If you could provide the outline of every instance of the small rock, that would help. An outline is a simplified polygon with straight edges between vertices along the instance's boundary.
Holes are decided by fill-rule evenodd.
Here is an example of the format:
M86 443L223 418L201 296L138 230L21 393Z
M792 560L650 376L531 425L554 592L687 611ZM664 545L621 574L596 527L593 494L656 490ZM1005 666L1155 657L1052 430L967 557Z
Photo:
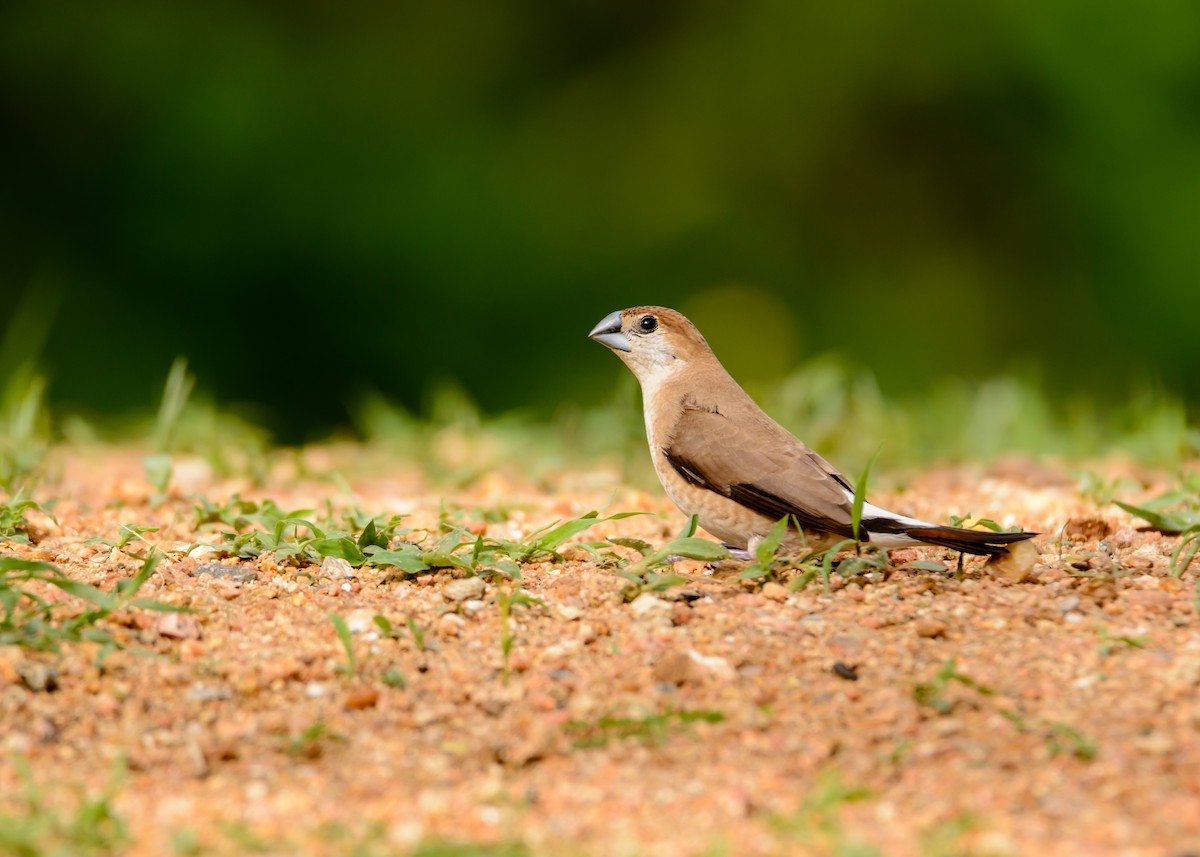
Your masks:
M34 692L53 692L59 688L57 677L57 668L39 662L27 660L23 660L16 663L15 668L18 675L27 688Z
M375 624L375 610L362 609L360 610L351 610L346 616L346 628L353 634L365 634L370 632L379 630L379 626Z
M666 602L651 593L642 593L635 598L629 605L630 611L636 616L645 616L653 613L666 611L670 611L670 605Z
M1065 614L1078 609L1081 603L1080 595L1070 594L1055 600L1054 605L1055 609L1060 613Z
M207 576L226 579L239 583L256 580L260 577L257 570L236 565L227 565L216 563L207 563L197 566L192 576Z
M1069 537L1086 541L1094 539L1102 539L1111 534L1112 528L1104 519L1097 517L1090 517L1086 518L1072 518L1065 527L1065 534Z
M788 592L786 588L777 582L773 581L769 581L763 585L761 592L764 597L775 602L782 602L786 600L788 596Z
M703 680L705 671L690 655L690 652L673 652L658 660L654 665L653 674L655 681L668 684L681 685L687 683L693 683Z
M442 595L448 602L464 602L470 600L480 599L484 595L485 585L483 579L477 576L458 579L452 579L442 586Z
M1122 593L1122 600L1129 604L1141 606L1151 609L1168 609L1172 601L1171 596L1165 591L1154 589L1146 589L1142 590L1130 590Z
M343 706L348 710L361 710L375 706L379 698L379 692L374 686L360 686L352 689L348 694Z
M584 610L578 606L566 604L556 604L553 609L554 613L561 619L565 621L575 621L580 619L584 614Z
M521 767L533 761L553 755L557 750L560 732L545 719L539 718L527 724L518 733L521 737L513 744L501 750L500 757L507 764L514 767Z
M851 681L857 681L859 678L856 665L850 665L846 664L841 661L836 661L831 668L831 672L844 679Z
M989 558L986 565L995 575L1013 583L1021 583L1029 578L1039 555L1038 550L1031 539L1008 545L1008 553Z
M199 639L201 635L199 623L193 615L181 613L166 613L159 617L155 623L155 629L160 636L172 639L189 640Z
M444 637L458 637L465 622L463 618L457 614L453 613L445 613L437 619L437 629L439 634Z
M322 560L321 571L322 576L334 580L342 580L355 577L356 573L355 570L348 561L343 558L331 556L327 556Z
M190 688L187 695L190 700L203 703L230 699L233 695L232 689L226 685L211 685L197 681Z
M919 637L928 639L944 637L946 633L946 626L944 622L938 619L931 617L920 617L914 623L914 629Z
M735 673L728 661L720 657L704 656L694 650L670 652L656 662L653 669L653 676L656 682L678 685L698 682L713 676L730 677Z
M467 599L463 604L463 609L466 614L470 615L474 615L482 611L485 607L485 602L480 599Z
M306 684L305 689L305 694L308 698L313 699L319 698L325 696L328 691L325 685L316 681Z

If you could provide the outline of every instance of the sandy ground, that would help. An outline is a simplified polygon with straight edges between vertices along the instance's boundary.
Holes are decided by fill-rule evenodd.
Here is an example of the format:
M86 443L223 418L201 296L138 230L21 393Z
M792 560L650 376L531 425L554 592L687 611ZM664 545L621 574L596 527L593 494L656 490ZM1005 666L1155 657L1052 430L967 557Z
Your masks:
M736 579L740 564L678 563L688 584L626 602L623 579L577 550L522 568L522 587L540 601L503 616L498 599L512 587L502 579L469 580L447 569L405 578L377 570L185 555L188 543L215 540L214 528L194 528L194 497L222 500L235 491L299 508L346 501L346 487L292 475L257 490L183 463L172 499L153 504L135 455L113 452L65 464L37 499L54 499L57 522L33 514L32 545L1 544L0 553L53 562L76 579L108 588L137 571L145 542L118 551L86 540L113 537L123 523L160 527L145 537L170 553L141 594L199 611L190 615L127 611L105 625L127 645L96 666L96 646L71 644L58 655L0 647L0 814L23 812L15 759L26 759L49 807L63 811L111 786L135 853L404 854L433 840L521 846L538 855L1028 854L1183 855L1200 851L1200 628L1194 603L1196 568L1175 580L1166 569L1176 539L1145 529L1115 506L1097 507L1053 467L1017 464L982 473L940 469L872 499L904 513L941 520L972 511L1042 532L1030 578L1014 584L977 559L955 580L953 554L937 548L893 552L893 562L945 560L947 573L907 569L873 579L833 577L832 587L751 586ZM613 473L565 475L551 492L492 476L454 492L433 491L409 471L380 467L347 477L356 504L373 513L405 513L412 528L435 528L442 501L464 509L473 530L508 539L596 508L653 513L600 525L580 538L639 537L661 545L683 522L660 495L623 488ZM339 613L353 633L353 674L328 613ZM34 663L52 669L57 689L30 689ZM394 639L381 633L376 614L399 629ZM512 638L506 679L504 637Z

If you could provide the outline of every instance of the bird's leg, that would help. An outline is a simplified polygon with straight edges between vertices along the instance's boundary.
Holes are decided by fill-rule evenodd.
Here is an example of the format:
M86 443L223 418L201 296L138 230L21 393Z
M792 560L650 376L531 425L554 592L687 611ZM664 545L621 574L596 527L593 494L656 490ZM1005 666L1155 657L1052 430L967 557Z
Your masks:
M726 548L730 553L733 559L746 562L752 561L753 553L748 549L738 548L731 544L722 542L722 546Z

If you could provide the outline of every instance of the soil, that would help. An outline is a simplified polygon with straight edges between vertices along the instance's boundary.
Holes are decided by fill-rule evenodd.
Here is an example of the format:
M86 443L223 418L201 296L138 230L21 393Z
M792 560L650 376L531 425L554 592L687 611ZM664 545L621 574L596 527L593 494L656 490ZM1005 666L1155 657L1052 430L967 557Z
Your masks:
M145 541L117 550L88 540L114 537L122 523L160 528L144 536L169 554L140 594L198 611L180 614L128 609L105 626L126 645L97 664L97 645L69 644L58 654L0 647L0 818L25 811L16 759L26 760L47 804L63 811L108 789L129 830L128 853L403 853L435 841L522 846L537 855L868 854L1107 855L1181 856L1200 851L1200 625L1196 610L1196 565L1177 580L1167 570L1176 539L1146 528L1115 506L1094 504L1052 465L1007 463L991 472L942 468L911 479L902 493L878 491L873 502L935 521L972 511L1041 532L1027 577L972 558L958 580L954 553L936 548L892 552L893 567L918 559L945 562L945 573L915 568L803 587L739 581L740 563L678 562L687 584L626 601L627 581L579 549L522 568L521 585L538 602L500 610L511 585L499 577L468 584L449 569L408 577L335 563L297 566L270 556L245 561L187 549L217 536L194 525L194 498L267 497L292 508L352 502L373 513L404 513L411 528L435 528L443 504L462 507L473 530L509 539L596 508L652 513L601 524L580 538L633 537L661 544L679 532L683 519L659 493L623 487L615 472L563 473L539 488L512 476L487 476L460 490L434 490L409 468L346 465L347 485L311 477L360 454L344 449L311 452L307 466L274 471L267 487L212 475L201 462L179 462L173 496L155 503L136 454L122 450L60 458L57 476L37 490L37 500L54 499L54 519L32 513L31 544L0 543L0 553L53 562L75 579L107 588L137 572ZM353 672L329 614L338 613L352 632ZM1171 483L1142 474L1145 498ZM398 632L385 636L374 616L385 616Z

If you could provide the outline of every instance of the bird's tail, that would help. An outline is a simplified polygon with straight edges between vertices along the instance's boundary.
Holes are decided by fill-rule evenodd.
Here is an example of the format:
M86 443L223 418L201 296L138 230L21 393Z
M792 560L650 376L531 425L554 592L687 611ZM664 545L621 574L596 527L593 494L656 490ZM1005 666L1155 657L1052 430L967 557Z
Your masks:
M948 526L907 527L904 533L914 539L928 543L948 547L967 554L986 556L994 556L1009 553L1006 545L1032 538L1040 534L1029 532L1001 533L983 530L974 530Z

